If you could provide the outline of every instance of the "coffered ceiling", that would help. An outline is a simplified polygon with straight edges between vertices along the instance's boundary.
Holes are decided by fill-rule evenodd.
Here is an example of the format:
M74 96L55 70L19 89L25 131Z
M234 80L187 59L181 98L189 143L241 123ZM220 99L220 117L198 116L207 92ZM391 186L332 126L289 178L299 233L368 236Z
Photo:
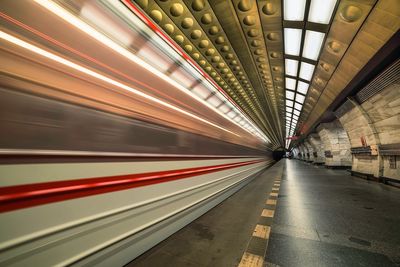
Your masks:
M258 0L208 0L135 0L132 2L151 19L227 93L270 139L272 149L284 146L289 147L291 141L287 137L308 132L338 95L358 72L400 27L400 2L396 0Z

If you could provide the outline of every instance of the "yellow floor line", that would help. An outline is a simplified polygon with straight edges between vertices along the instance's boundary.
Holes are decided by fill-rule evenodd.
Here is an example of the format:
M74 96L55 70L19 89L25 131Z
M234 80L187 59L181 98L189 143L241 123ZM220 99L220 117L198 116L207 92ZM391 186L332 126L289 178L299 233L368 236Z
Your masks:
M271 217L271 219L274 215L274 210L267 209L263 209L261 216L264 217Z
M251 253L245 252L242 257L238 267L264 267L264 261L263 256L256 255ZM263 225L257 224L253 232L252 236L265 239L269 239L271 228L270 226ZM263 209L261 216L264 217L268 217L273 218L275 211L270 209ZM275 179L274 184L272 188L273 191L279 191L280 185L281 175ZM267 199L266 204L269 205L276 205L278 200L273 199ZM271 192L269 196L277 197L279 193L275 192Z
M241 267L262 267L263 265L263 257L246 252L245 252L238 266Z
M269 226L261 225L257 224L253 232L253 236L265 239L268 239L270 234L270 228Z

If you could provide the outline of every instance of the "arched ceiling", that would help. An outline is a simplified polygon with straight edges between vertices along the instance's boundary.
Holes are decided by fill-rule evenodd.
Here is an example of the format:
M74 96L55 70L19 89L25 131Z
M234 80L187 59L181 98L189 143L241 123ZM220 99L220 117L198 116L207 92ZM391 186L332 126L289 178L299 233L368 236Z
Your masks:
M272 149L290 145L286 137L306 132L323 114L327 108L357 73L400 27L400 2L396 0L274 0L157 0L134 0L133 2L193 59L252 119L270 139Z

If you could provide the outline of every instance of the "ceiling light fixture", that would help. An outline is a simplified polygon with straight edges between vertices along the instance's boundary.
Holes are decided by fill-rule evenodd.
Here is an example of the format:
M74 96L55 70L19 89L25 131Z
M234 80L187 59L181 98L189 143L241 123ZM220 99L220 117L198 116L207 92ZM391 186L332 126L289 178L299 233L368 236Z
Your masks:
M310 81L312 77L313 71L314 73L315 66L311 64L303 62L301 62L299 77L305 80Z
M284 31L285 54L290 55L299 56L300 50L301 39L302 31L301 29L289 28L285 28Z
M284 18L285 20L294 21L301 21L304 19L304 15L306 0L284 0Z
M305 36L303 51L302 56L309 59L314 60L316 61L319 55L325 34L320 32L313 31L307 30Z
M299 82L297 86L297 92L302 94L305 95L307 94L309 86L310 85L304 82L300 81Z
M308 21L316 23L327 24L329 23L336 4L337 0L312 0L311 2L309 14L308 19Z
M296 60L289 59L285 59L285 71L286 75L295 76L297 76L298 65L298 61Z
M286 88L289 89L295 90L296 82L296 80L291 78L285 78Z
M294 100L294 92L287 90L286 91L286 98L292 100Z

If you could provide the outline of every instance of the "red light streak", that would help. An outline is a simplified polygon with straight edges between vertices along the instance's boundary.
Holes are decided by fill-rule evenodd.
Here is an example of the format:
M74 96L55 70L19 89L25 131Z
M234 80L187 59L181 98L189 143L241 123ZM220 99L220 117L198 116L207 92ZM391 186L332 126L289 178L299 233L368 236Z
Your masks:
M265 160L252 160L249 161L208 166L166 171L147 173L125 175L91 178L80 179L76 180L59 181L31 184L4 187L0 188L0 212L5 212L35 206L46 204L94 195L107 193L145 186L188 178L199 175L211 173L244 166L263 162Z

